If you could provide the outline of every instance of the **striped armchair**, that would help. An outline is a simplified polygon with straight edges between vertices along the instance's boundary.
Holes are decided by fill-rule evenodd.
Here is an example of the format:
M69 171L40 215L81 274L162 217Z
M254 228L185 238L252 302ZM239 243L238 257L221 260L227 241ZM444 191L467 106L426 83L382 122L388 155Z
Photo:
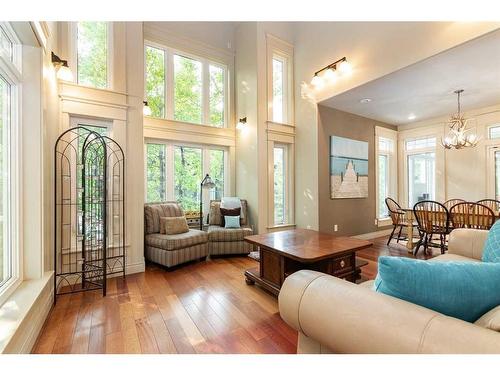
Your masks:
M188 232L174 235L160 234L160 217L173 217L184 216L184 212L177 202L165 202L163 203L157 203L145 204L144 212L145 218L145 256L147 260L169 267L184 263L193 260L204 258L208 255L208 234L203 231L192 229Z
M244 237L253 234L253 230L249 224L248 216L247 201L242 199L241 202L241 228L225 228L221 226L220 200L213 200L210 202L209 221L208 235L209 237L209 251L210 255L243 254L249 254L253 249L252 245L244 241Z

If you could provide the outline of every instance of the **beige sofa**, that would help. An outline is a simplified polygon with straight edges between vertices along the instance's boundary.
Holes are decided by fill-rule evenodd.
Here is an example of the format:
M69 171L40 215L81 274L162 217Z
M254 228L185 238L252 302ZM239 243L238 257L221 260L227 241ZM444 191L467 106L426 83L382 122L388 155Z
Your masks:
M203 231L192 229L185 233L172 235L160 234L160 217L173 217L184 216L184 212L177 202L166 202L160 203L145 204L144 212L145 250L145 256L147 260L169 267L194 260L207 257L209 248L208 241L208 234Z
M208 232L209 240L209 255L215 255L244 254L248 254L253 250L252 245L245 241L244 242L244 237L253 234L253 230L249 224L248 216L247 201L243 199L241 201L241 228L225 228L221 226L220 201L218 200L212 200L210 203L210 208L208 220L209 222Z
M446 316L426 308L389 296L371 290L372 281L358 285L327 275L312 271L298 271L286 279L279 295L279 310L282 318L299 332L297 353L500 353L500 332L470 323ZM438 261L456 260L476 262L481 260L483 245L487 235L487 231L467 229L456 229L451 234L449 240L449 252L431 260Z

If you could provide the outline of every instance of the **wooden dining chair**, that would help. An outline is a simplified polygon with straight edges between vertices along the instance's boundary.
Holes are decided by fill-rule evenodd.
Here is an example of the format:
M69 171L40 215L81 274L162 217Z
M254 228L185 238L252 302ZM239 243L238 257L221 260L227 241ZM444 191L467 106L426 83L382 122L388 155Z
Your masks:
M449 210L452 209L450 208L457 204L460 203L466 202L465 200L461 199L450 199L446 201L442 204Z
M450 233L449 220L449 213L446 207L441 203L434 201L422 201L415 204L413 210L417 222L420 238L415 248L414 255L416 255L421 246L424 245L424 253L427 251L428 247L438 247L441 249L441 253L444 254L446 247L446 236ZM439 244L432 243L432 237L435 235L439 236Z
M402 209L400 205L393 199L388 197L385 201L387 207L393 224L393 229L387 243L388 246L393 238L397 238L397 244L401 240L406 240L408 237L402 236L402 232L403 228L408 226L405 213ZM394 236L398 229L397 237Z
M455 205L450 209L450 219L453 225L453 228L461 228L480 229L489 230L495 221L495 214L492 209L485 205L477 203L462 202Z
M500 211L500 201L493 199L484 199L476 202L476 203L484 205L488 207L489 207L497 216Z

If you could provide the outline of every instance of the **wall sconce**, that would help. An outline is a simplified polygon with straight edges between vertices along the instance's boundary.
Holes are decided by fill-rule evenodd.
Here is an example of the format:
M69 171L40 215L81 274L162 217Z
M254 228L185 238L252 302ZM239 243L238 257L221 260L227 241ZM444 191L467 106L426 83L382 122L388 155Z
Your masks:
M146 116L151 116L152 112L150 107L149 106L147 101L143 101L143 115Z
M351 74L352 69L350 65L347 61L346 57L344 57L328 65L314 73L311 83L315 88L319 88L323 87L326 82L331 83L335 82L337 78L339 73L343 75Z
M56 55L52 51L51 54L51 60L57 71L56 75L58 79L65 81L73 81L73 76L72 72L69 68L68 65L67 60L63 60Z
M236 129L241 130L245 129L246 128L247 118L248 117L243 117L245 118L240 118L239 121L236 126Z

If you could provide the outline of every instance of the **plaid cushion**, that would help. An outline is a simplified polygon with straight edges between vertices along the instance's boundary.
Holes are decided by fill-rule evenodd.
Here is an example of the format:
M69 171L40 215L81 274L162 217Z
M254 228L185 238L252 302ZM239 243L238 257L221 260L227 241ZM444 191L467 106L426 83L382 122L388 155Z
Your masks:
M159 234L160 233L147 234L145 237L145 241L146 245L166 250L173 250L180 249L200 244L206 243L208 240L208 234L203 231L190 229L189 232L178 234L173 235Z
M212 241L222 242L243 241L245 236L253 235L253 231L251 227L232 228L225 228L220 226L210 225L208 231L209 240Z
M209 225L218 225L220 226L222 222L220 210L220 200L213 200L210 202L209 221ZM247 202L245 199L241 199L241 212L240 219L241 225L248 225L247 212Z
M167 202L161 203L146 204L144 210L145 220L145 224L144 226L146 234L156 233L160 233L160 217L175 217L184 216L184 213L180 205L176 202Z

